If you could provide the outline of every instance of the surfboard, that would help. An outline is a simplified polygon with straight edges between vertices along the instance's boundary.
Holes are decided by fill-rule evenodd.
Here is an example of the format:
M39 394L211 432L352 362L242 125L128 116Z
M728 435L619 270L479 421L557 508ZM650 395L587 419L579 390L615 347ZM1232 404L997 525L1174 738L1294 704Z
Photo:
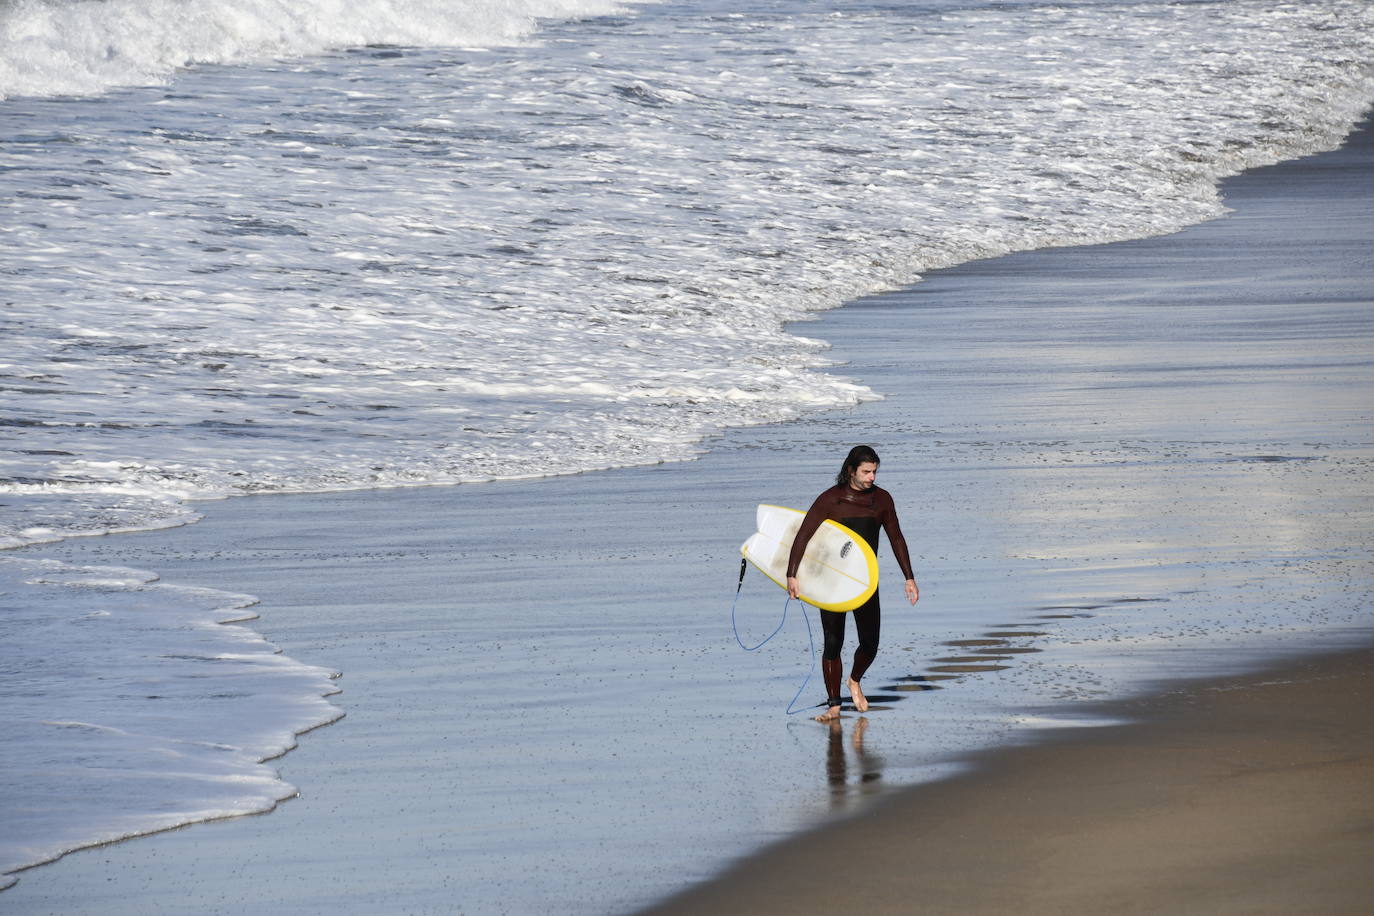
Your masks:
M797 574L801 600L825 610L845 612L861 606L875 592L878 582L878 564L873 550L860 535L838 522L827 520L821 524L808 543ZM785 507L759 504L756 515L756 531L740 546L743 556L779 586L786 588L786 572L792 544L806 513Z

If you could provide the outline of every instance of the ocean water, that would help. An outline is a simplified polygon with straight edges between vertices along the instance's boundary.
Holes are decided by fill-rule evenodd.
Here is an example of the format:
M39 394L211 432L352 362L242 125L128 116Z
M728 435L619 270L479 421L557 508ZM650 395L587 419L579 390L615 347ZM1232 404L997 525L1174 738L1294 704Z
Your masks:
M879 397L788 323L940 268L1005 252L1161 234L1222 214L1215 182L1242 169L1335 147L1374 98L1374 8L1363 2L829 3L380 2L359 4L3 2L0 6L0 387L0 547L185 524L198 518L195 501L235 495L480 482L692 459L720 429L778 421ZM7 730L2 792L27 802L0 815L0 873L108 839L271 806L294 791L262 763L287 750L295 734L333 719L331 671L292 662L243 626L251 598L158 581L155 571L69 567L0 557L5 609L0 667Z

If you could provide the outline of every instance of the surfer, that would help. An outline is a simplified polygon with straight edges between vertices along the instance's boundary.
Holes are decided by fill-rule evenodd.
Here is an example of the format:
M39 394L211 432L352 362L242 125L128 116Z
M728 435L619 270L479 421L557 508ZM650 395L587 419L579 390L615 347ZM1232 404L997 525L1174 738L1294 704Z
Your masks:
M913 606L919 599L919 591L913 575L907 548L890 494L875 484L880 458L870 446L859 445L850 450L837 477L836 485L818 496L804 518L791 548L786 580L788 593L793 599L800 596L797 572L809 540L824 521L833 520L860 534L876 552L880 527L887 532L893 552L904 575L906 596ZM863 713L869 707L860 685L861 678L875 658L879 643L880 617L879 595L876 590L863 605L853 610L859 641L846 685L857 710ZM840 715L841 651L844 639L846 612L819 610L824 639L822 668L827 694L827 711L815 719L823 722L837 720Z

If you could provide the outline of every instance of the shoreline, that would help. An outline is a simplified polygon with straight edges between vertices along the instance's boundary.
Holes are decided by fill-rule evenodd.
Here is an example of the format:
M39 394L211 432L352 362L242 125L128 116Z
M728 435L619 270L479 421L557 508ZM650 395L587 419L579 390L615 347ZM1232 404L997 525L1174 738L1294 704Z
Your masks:
M866 824L892 785L941 779L917 793L946 786L953 761L982 760L985 746L1038 740L1023 722L1103 721L1101 698L1128 685L1194 679L1200 666L1261 670L1285 653L1317 656L1368 636L1368 610L1329 577L1360 563L1355 536L1324 566L1340 536L1258 529L1283 508L1285 526L1339 499L1366 423L1357 408L1360 340L1347 366L1319 351L1237 347L1236 366L1191 349L1190 303L1162 305L1177 339L1155 332L1156 319L1116 332L1120 314L1180 283L1178 275L1151 279L1151 259L1186 256L1181 279L1251 316L1262 337L1321 314L1321 304L1295 318L1285 300L1253 305L1271 282L1214 283L1208 258L1277 261L1292 246L1285 233L1327 247L1348 236L1317 193L1296 208L1311 217L1294 233L1272 220L1291 211L1292 177L1327 169L1333 153L1240 175L1222 187L1248 209L1170 238L1023 253L940 272L912 288L855 302L813 324L889 400L775 426L728 431L696 462L477 487L336 493L205 504L207 520L189 528L25 550L24 555L155 569L169 581L228 586L263 597L257 629L297 660L343 670L345 720L283 758L281 769L302 795L270 816L206 823L79 853L26 872L0 899L33 912L173 912L241 892L244 872L262 882L230 912L381 912L400 899L417 912L452 912L456 861L472 911L534 911L557 899L566 911L628 910L718 872L751 848L825 841L835 823ZM776 714L801 678L795 644L745 662L711 610L734 585L735 541L758 501L801 503L832 470L839 444L876 437L915 553L924 596L914 615L892 613L885 625L864 756L814 723L778 724ZM1254 638L1199 624L1159 642L1153 620L1191 620L1227 588L1227 600L1277 609L1253 623ZM932 675L952 646L1010 627L1026 628L982 674ZM1097 507L1124 490L1136 543L1100 544L1122 525ZM1289 617L1278 591L1298 581L1315 596L1307 618ZM1099 307L1041 308L1051 298L1101 297L1112 280L1127 289ZM1155 411L1161 357L1172 360L1167 415ZM1079 350L1045 334L1063 323L1091 340ZM699 799L740 816L739 834L718 825ZM1263 402L1216 415L1218 392ZM1196 326L1216 336L1240 319L1222 313ZM696 747L682 747L682 715L694 715ZM501 712L497 719L455 716L466 704ZM989 335L988 355L948 356ZM1261 216L1261 244L1234 236ZM547 805L529 787L567 784ZM1327 295L1321 278L1295 272L1297 283ZM678 847L708 849L706 858L672 859ZM1026 299L1020 311L1000 299L1009 287ZM1237 486L1265 500L1236 507ZM1078 728L1070 742L1094 743L1097 730ZM1219 256L1191 242L1221 238ZM968 718L981 730L971 739L958 732ZM1368 124L1348 141L1369 146ZM1303 643L1304 618L1320 635Z

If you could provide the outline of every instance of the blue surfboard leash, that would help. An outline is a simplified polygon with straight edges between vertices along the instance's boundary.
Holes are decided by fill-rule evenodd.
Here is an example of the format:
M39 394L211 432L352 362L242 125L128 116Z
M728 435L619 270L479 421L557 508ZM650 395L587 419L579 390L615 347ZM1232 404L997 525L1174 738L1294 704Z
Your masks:
M793 600L789 594L784 604L780 622L770 634L754 646L746 646L740 636L737 624L736 610L747 568L747 560L742 560L736 592L731 611L732 627L736 641L744 651L756 651L772 639L785 625L788 610ZM813 704L813 706L793 709L795 703L805 689L814 674L816 663L816 656L813 634L809 618L802 605L802 614L807 630L811 663L806 677L787 706L786 714L791 715L814 708L821 704Z

